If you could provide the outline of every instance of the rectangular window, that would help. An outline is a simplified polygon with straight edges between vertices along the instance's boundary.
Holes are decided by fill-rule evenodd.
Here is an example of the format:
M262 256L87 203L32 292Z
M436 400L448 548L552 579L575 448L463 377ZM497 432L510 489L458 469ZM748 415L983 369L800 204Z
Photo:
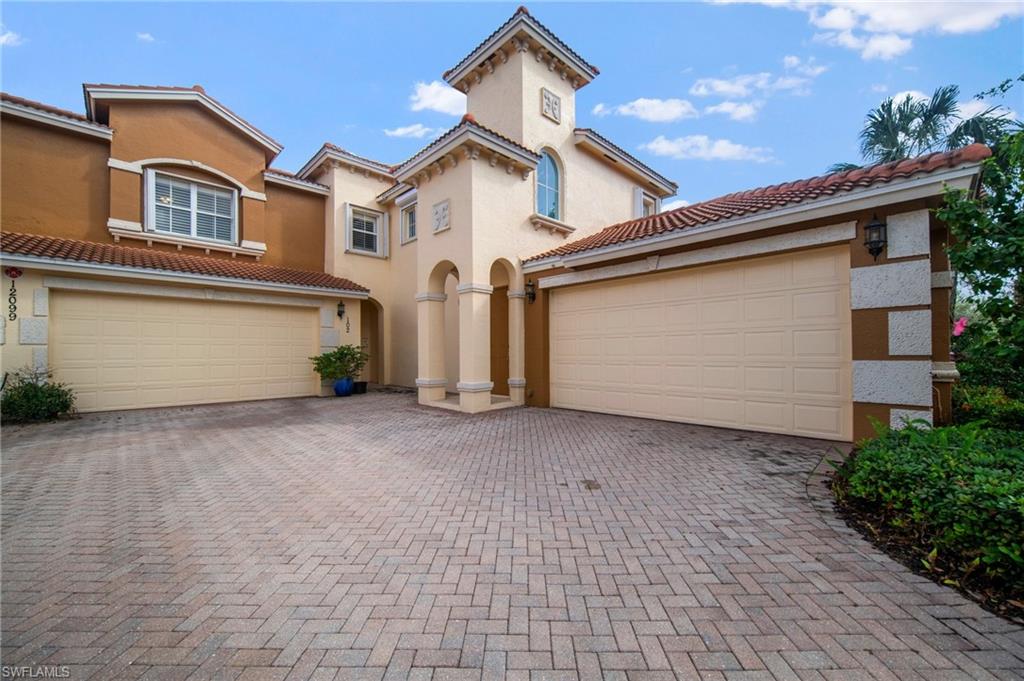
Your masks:
M351 246L352 250L378 254L379 237L378 228L379 221L377 216L368 212L353 209L352 213L351 228Z
M236 239L236 194L234 190L216 187L161 173L149 171L148 176L147 228L152 231L223 242L234 243Z
M401 209L401 217L403 233L403 243L415 240L417 236L416 209L416 204L414 203Z
M643 216L646 217L654 215L658 212L658 208L657 199L645 193L643 201Z

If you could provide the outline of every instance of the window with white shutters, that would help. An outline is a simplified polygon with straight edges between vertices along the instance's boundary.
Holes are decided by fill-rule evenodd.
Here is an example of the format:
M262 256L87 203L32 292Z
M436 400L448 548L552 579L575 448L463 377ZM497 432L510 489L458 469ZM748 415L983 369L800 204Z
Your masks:
M149 172L150 203L148 228L152 231L223 242L234 243L236 239L236 191L190 181L163 173Z
M351 237L352 248L355 250L373 253L378 253L378 236L377 227L378 223L377 216L357 210L353 210L352 214Z

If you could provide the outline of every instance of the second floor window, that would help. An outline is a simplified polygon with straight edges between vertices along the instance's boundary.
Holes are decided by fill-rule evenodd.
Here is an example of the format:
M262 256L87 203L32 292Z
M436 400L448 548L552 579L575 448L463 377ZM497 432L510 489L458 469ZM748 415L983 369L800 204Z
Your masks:
M401 212L403 232L403 242L415 240L417 236L416 211L416 203L403 208Z
M358 210L352 210L351 237L351 246L353 250L374 253L378 253L378 223L377 216L370 213Z
M152 231L203 239L232 243L236 242L236 192L231 189L221 188L157 172L149 172L148 179L147 227Z
M561 219L560 210L560 172L557 164L550 152L544 151L541 156L537 171L537 201L536 212L540 215L557 220Z

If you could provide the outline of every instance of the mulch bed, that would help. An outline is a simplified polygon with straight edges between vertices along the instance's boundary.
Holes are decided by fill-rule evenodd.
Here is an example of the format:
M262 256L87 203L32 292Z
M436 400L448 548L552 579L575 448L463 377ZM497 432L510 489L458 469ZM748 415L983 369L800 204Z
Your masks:
M902 532L886 523L884 515L878 510L851 503L840 494L836 494L836 488L843 483L840 479L833 477L828 485L833 494L835 511L849 526L857 531L875 547L920 576L956 590L990 612L1020 624L1024 624L1024 594L1008 592L1004 585L987 583L980 575L976 578L972 576L967 587L959 585L955 573L947 572L947 567L939 559L931 570L925 566L929 551L912 532Z

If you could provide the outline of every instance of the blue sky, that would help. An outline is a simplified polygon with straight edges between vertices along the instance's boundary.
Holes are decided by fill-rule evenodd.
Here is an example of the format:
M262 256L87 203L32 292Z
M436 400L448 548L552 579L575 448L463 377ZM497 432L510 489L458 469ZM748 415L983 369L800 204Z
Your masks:
M577 125L593 127L680 184L680 199L696 201L743 189L815 175L835 161L858 161L856 135L866 111L893 93L959 84L964 99L1024 70L1023 4L994 2L905 4L869 2L764 5L756 3L567 4L532 3L530 12L603 72L577 94ZM458 99L434 82L513 12L516 4L411 4L193 3L27 4L6 2L2 8L2 88L7 92L82 112L81 82L183 85L202 84L209 93L286 146L274 165L296 171L326 140L385 163L402 161L428 142L433 133L458 122ZM1023 113L1022 87L997 102Z

